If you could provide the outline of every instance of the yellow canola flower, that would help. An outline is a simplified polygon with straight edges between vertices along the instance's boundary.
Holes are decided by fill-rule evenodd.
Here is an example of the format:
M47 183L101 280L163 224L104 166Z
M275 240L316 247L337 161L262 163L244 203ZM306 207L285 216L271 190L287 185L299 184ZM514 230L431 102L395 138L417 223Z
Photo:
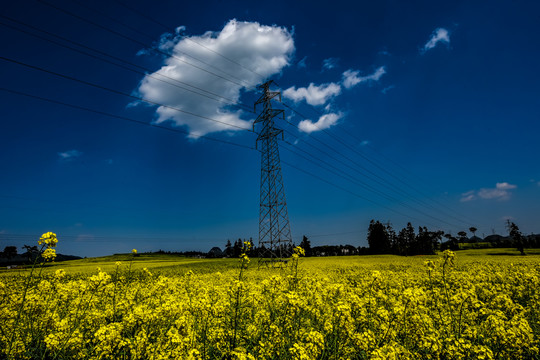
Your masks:
M458 255L448 253L433 261L422 257L363 257L307 258L302 263L304 274L299 281L291 282L287 272L274 268L249 269L249 276L238 278L238 266L232 267L230 260L210 260L208 268L188 272L185 266L149 267L155 275L144 269L130 270L129 275L114 268L114 261L101 266L112 273L101 270L66 274L63 270L45 269L38 281L26 282L26 277L0 273L0 359L33 359L39 354L60 359L230 359L320 359L330 357L337 359L538 359L540 332L540 255L530 255L526 257L460 256L459 266L448 272L438 265ZM244 251L242 261L249 259Z
M132 249L131 253L134 255L138 254L137 253L137 249Z
M52 232L45 232L40 238L38 242L39 245L45 244L49 247L56 247L56 245L58 242L58 240L56 234Z
M293 249L293 253L299 256L305 256L305 251L302 247L298 246Z
M63 279L66 275L66 273L64 269L59 269L55 271L55 277L58 279Z
M56 257L56 253L55 249L50 248L46 248L48 249L45 249L41 256L42 256L45 261L53 261Z
M425 267L429 270L427 271L433 271L435 268L435 263L431 260L429 260L424 262Z

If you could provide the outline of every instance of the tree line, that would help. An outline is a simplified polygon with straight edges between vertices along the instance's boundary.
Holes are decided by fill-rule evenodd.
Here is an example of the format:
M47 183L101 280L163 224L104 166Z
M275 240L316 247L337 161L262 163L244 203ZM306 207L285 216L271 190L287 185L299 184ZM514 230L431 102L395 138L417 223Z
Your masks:
M482 239L476 236L477 228L472 226L468 229L472 235L471 239L467 237L467 232L463 231L458 231L457 236L441 231L431 231L424 227L419 227L417 233L411 223L409 222L406 227L397 232L392 228L391 224L384 224L379 221L371 220L368 230L367 239L370 253L375 254L416 255L431 255L447 249L455 251L461 248L460 244L469 243L476 243L484 241L489 243L489 247L514 247L518 249L523 256L525 248L536 248L540 247L540 235L532 235L526 236L522 234L517 225L513 222L507 221L508 236L493 235Z

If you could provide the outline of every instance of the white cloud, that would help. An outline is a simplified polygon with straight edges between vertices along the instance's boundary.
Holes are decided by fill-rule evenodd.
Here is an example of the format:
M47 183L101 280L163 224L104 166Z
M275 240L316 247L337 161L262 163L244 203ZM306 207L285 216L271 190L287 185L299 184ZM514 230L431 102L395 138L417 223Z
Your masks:
M259 83L262 77L266 78L278 73L286 66L290 65L290 60L295 48L291 33L284 27L262 25L256 22L243 22L232 19L228 22L220 32L208 32L199 36L182 37L178 35L184 28L178 28L175 36L165 35L160 38L159 46L163 49L169 49L174 55L165 59L164 64L159 70L143 78L138 89L140 96L146 100L166 105L156 108L157 119L156 123L171 121L178 126L188 126L190 134L189 138L195 138L213 132L238 130L251 127L251 120L244 119L245 113L228 105L226 101L221 103L179 88L171 84L172 79L192 85L209 92L204 94L213 97L212 93L236 102L240 99L240 92ZM188 62L233 81L228 81L185 63ZM170 107L215 120L214 121L180 112ZM199 63L195 58L205 61ZM205 92L193 89L198 92Z
M496 183L496 189L501 190L509 190L517 188L517 186L512 184L510 184L506 182L501 182L503 183Z
M477 198L489 200L495 199L496 200L506 200L510 199L511 195L511 190L516 189L518 186L505 182L500 183L496 183L495 188L482 188L477 191L472 190L463 194L460 201L465 202L477 199Z
M369 75L363 76L359 76L359 71L348 70L344 72L342 76L343 80L342 82L344 87L348 89L353 87L360 83L370 81L378 81L386 72L385 67L383 66L378 68L375 72Z
M448 30L443 28L436 28L433 33L431 37L422 49L422 52L425 52L433 48L440 42L442 42L448 44L450 43L450 35Z
M319 131L329 128L337 123L340 118L342 118L343 114L329 113L330 114L325 114L320 117L318 121L314 123L310 120L303 120L298 124L298 128L302 131L308 133Z
M325 104L328 100L335 96L339 95L341 92L341 85L334 83L323 84L317 86L312 83L311 82L307 88L303 87L297 89L293 86L283 91L283 96L292 100L296 102L304 100L311 105L321 105Z
M475 191L473 190L467 192L462 194L461 196L462 196L460 200L462 202L466 202L471 201L476 199Z
M330 70L336 67L339 59L335 58L328 58L323 60L323 71L326 70Z
M77 150L70 150L63 152L59 152L57 153L61 161L69 161L73 160L73 159L81 156L82 154L83 153Z

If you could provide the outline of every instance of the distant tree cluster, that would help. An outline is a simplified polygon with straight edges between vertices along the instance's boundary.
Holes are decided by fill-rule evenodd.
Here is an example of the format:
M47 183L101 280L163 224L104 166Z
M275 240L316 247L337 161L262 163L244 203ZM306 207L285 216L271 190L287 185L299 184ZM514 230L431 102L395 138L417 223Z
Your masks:
M192 257L207 257L207 253L200 251L165 251L161 249L160 250L153 252L149 252L145 254L164 254L181 256Z
M6 246L3 252L0 252L0 257L4 258L11 259L17 256L18 255L17 248L16 246Z
M367 240L370 254L385 254L408 255L426 255L435 254L440 247L440 243L444 232L440 231L430 231L425 227L419 227L417 235L410 221L405 228L396 233L390 224L384 224L379 221L371 220L368 230Z
M11 265L30 265L36 261L43 261L41 254L37 246L33 245L26 245L22 246L23 253L19 253L17 247L12 245L8 245L10 246L5 246L3 251L0 251L0 266ZM71 260L80 259L80 257L76 256L57 254L55 261L58 262L67 260Z
M325 245L312 247L310 241L307 236L304 235L302 240L299 245L304 249L306 257L313 256L340 256L366 254L367 252L365 248L358 248L352 245ZM217 247L211 249L207 256L210 257L236 257L240 256L244 240L238 239L233 243L228 239L223 251ZM250 241L253 246L247 255L251 257L264 257L266 252L264 246L257 246L250 237ZM292 250L297 245L294 243L281 250L284 254L292 254Z

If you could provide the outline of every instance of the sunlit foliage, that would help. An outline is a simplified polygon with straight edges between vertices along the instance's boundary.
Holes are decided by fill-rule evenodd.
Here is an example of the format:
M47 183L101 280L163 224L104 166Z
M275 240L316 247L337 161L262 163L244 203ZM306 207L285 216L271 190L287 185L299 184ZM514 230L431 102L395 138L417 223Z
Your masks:
M7 273L0 277L0 358L19 359L377 359L539 359L538 346L540 330L540 258L536 256L490 257L462 259L449 250L436 256L403 258L394 256L305 259L301 248L296 248L287 268L257 268L257 261L246 257L250 244L246 244L235 268L225 267L208 273L183 267L163 272L132 267L135 253L107 271L96 269L90 273L74 274L59 268L38 273Z

